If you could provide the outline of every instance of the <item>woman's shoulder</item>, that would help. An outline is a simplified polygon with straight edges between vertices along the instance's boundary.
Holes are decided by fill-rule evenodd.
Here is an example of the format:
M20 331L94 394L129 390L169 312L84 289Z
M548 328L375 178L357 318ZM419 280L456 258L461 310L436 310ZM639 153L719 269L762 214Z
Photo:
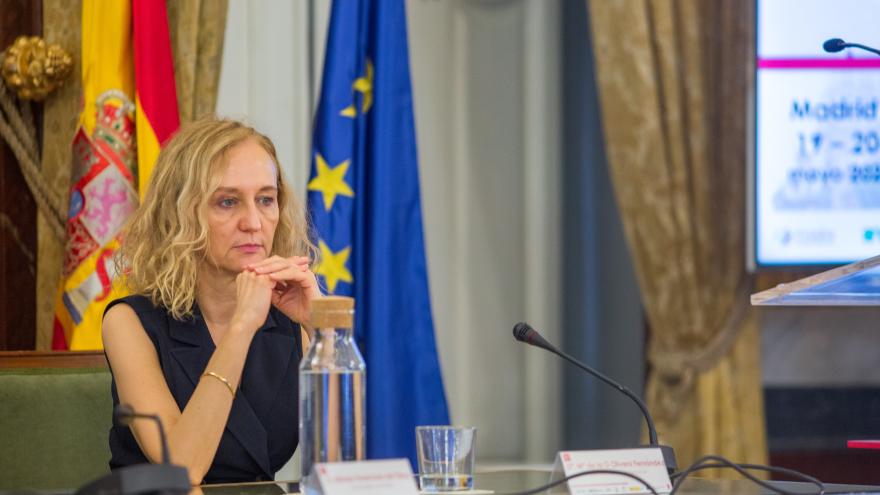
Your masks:
M119 304L124 304L132 308L133 311L139 316L145 315L145 314L158 312L165 313L164 309L153 304L149 297L142 295L131 295L119 298L112 301L107 305L104 311L105 316L110 309Z
M109 319L118 317L110 312L118 312L120 306L127 306L138 320L145 331L149 336L155 340L161 334L167 333L169 327L175 324L169 313L164 306L154 304L148 296L140 295L128 295L114 300L106 306L104 313L104 318L105 322ZM126 321L124 315L120 321Z
M158 347L159 331L163 326L162 322L161 309L153 305L149 298L141 295L131 295L113 300L106 307L103 314L102 331L102 337L104 341L105 349L111 346L118 348L123 348L137 342L138 336L142 331L152 341L154 346Z

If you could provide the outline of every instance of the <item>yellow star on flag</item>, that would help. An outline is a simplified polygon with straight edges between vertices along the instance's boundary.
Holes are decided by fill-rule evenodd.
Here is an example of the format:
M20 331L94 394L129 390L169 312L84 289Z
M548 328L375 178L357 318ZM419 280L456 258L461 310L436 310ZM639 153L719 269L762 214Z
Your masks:
M353 278L350 272L345 266L350 255L351 247L346 247L335 254L323 240L319 240L319 247L321 254L320 262L316 268L315 273L323 276L326 281L329 293L333 294L339 281L343 281L349 283L353 283Z
M351 86L354 91L362 93L362 98L361 113L364 114L368 112L372 105L373 95L374 68L371 61L367 58L366 76L357 78ZM357 116L357 111L354 103L339 112L341 116L353 118Z
M349 160L344 161L333 168L329 167L327 163L320 153L316 153L316 161L317 175L308 183L307 188L310 191L318 191L322 193L326 212L330 211L337 195L352 197L354 196L354 192L345 181L344 177L350 164Z
M353 118L357 116L357 112L355 104L351 104L339 112L341 116L346 117Z

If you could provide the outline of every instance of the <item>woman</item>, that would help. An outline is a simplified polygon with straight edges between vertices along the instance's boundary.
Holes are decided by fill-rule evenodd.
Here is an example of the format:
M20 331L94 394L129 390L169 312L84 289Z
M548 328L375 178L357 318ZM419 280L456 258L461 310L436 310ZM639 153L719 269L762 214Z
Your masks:
M102 330L105 352L112 371L114 404L127 403L137 412L157 414L164 424L172 462L188 469L192 483L233 482L271 479L293 453L298 442L297 371L302 352L301 325L308 324L310 300L321 296L309 263L314 247L309 243L304 213L283 180L273 144L267 137L235 121L210 119L184 126L166 145L158 157L146 197L126 229L116 265L132 295L112 302L105 312ZM161 462L161 445L157 427L151 421L136 420L130 428L114 424L110 432L111 468L150 461Z

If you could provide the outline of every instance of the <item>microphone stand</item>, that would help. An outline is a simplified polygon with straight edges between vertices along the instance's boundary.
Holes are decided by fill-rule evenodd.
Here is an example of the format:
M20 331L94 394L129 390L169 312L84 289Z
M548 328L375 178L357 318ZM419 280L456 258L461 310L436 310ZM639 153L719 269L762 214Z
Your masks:
M864 50L873 53L877 55L880 55L880 50L865 45L854 43L846 43L845 46L847 48L856 48Z
M541 348L558 356L616 389L634 401L641 411L647 424L649 439L649 445L644 448L658 448L661 452L668 472L673 473L678 469L673 447L659 444L655 425L653 419L644 401L626 387L600 372L558 349L543 338L539 333L526 323L522 322L514 326L513 333L516 340Z
M156 415L152 415L137 413L125 404L119 404L114 411L114 417L119 424L128 425L135 419L141 418L153 421L158 425L162 449L162 464L153 464L147 463L128 466L114 470L109 474L88 483L77 490L75 495L109 495L186 494L192 489L187 468L171 463L165 432L160 418Z

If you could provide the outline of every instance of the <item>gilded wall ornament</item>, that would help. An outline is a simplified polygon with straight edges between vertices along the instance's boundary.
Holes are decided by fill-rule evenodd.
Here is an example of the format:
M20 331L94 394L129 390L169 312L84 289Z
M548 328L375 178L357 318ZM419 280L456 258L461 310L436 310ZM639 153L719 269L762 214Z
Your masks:
M57 44L48 44L41 38L34 36L19 36L2 54L2 76L8 87L13 90L20 99L26 100L41 101L58 87L62 85L71 72L73 65L73 60L70 54Z

